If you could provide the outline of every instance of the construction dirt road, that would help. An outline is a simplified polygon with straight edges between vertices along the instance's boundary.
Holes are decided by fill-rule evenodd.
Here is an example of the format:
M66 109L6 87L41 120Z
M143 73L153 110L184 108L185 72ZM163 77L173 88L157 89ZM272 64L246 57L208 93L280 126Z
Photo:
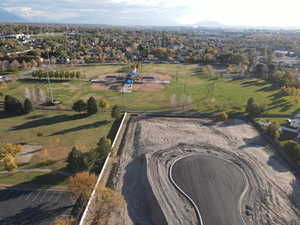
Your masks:
M109 221L109 225L136 225L140 224L147 225L184 225L199 224L199 220L192 205L175 187L171 181L169 175L171 165L180 158L191 157L206 157L226 160L240 169L243 176L236 176L232 184L224 185L224 194L230 192L230 185L238 186L244 183L239 179L245 179L247 183L247 190L240 203L235 199L240 193L239 187L235 192L231 208L239 207L240 214L247 224L271 225L296 225L300 220L300 181L296 178L282 159L270 149L255 129L244 121L236 119L221 123L215 123L205 119L194 119L172 118L138 116L131 118L126 130L118 155L118 167L112 170L110 185L123 194L126 202L125 207L119 212L113 213ZM204 176L203 172L191 171L190 178L186 181L192 184L193 177ZM219 173L215 176L225 176L229 174L223 169L213 168ZM246 205L251 208L252 216L245 216ZM201 198L194 195L195 200L200 204ZM202 189L198 190L202 192L205 188L205 183ZM215 225L207 223L203 222L208 225Z

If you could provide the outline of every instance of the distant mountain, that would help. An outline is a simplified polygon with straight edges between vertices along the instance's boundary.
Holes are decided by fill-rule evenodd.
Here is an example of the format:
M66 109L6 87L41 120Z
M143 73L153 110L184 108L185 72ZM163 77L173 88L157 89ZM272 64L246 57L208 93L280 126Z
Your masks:
M218 22L214 21L202 21L202 22L195 24L195 26L200 27L223 27L224 25Z
M5 10L0 8L0 22L25 22L25 20L23 18L16 15L12 13L8 12Z

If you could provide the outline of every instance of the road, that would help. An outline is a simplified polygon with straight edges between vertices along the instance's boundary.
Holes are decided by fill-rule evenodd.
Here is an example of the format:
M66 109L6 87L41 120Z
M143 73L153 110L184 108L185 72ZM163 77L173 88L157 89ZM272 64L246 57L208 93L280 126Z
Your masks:
M244 224L240 215L239 202L242 194L245 189L246 184L243 173L230 163L216 158L200 155L194 155L182 159L175 163L171 173L175 182L195 203L200 211L203 222L204 225L239 225Z
M23 190L1 189L0 192L0 225L45 225L58 216L69 216L73 208L74 202L71 198L70 194L66 192L61 191L47 190L35 190L31 191Z

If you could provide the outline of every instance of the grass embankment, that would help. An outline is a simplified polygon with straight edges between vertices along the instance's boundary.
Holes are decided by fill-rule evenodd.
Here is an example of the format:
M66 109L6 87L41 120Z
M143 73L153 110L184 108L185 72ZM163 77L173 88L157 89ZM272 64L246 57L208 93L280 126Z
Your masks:
M0 144L11 143L15 144L19 143L31 145L42 145L44 150L35 154L32 158L30 162L26 163L20 164L18 169L50 169L54 171L62 170L66 166L65 159L72 147L76 145L82 151L88 151L95 146L101 136L107 135L113 123L109 113L98 113L94 115L88 116L81 114L70 112L36 111L31 114L13 117L7 117L3 114L0 114ZM66 180L66 176L55 173L50 174L37 172L29 172L31 173L0 174L0 184L18 185L29 182L40 185L65 185ZM1 164L0 169L3 170Z

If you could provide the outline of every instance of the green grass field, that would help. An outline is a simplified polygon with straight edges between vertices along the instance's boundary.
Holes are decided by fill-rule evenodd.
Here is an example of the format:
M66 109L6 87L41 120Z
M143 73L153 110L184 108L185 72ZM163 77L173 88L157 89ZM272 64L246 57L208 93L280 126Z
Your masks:
M70 107L75 100L82 99L87 100L91 95L98 99L105 98L109 101L110 105L119 104L128 109L139 110L152 110L171 109L171 96L176 96L178 106L172 110L182 110L179 103L184 95L191 96L192 104L184 109L205 112L212 112L220 110L239 112L244 112L246 101L253 96L257 104L266 104L267 110L262 119L274 120L283 122L299 109L300 105L293 97L285 96L278 87L262 80L238 80L210 77L200 72L197 65L143 65L142 72L147 73L151 72L170 75L173 79L170 84L166 86L164 90L153 92L135 91L129 94L122 94L116 91L92 89L90 82L80 81L73 81L62 83L53 83L54 94L56 99L62 101L65 106ZM0 115L0 144L9 143L24 143L42 145L48 150L28 164L21 165L20 168L49 168L57 171L65 166L64 160L73 145L79 146L84 152L94 147L100 137L107 134L112 124L109 113L101 113L88 117L76 113L68 112L36 111L29 115L6 118ZM47 184L63 185L66 181L59 175L34 173L20 174L12 175L0 175L0 184L18 184L27 181L40 184L48 180ZM115 65L70 67L66 70L80 70L90 78L106 73L112 73L121 71L126 66ZM47 91L47 84L36 82L14 82L6 89L0 90L4 95L9 94L24 100L24 92L25 88L39 87ZM42 133L41 138L36 135ZM54 177L58 176L56 183Z
M8 143L18 144L19 143L31 145L42 145L44 150L34 155L29 163L19 164L19 169L31 169L35 168L44 169L50 169L54 171L60 170L66 166L65 159L72 147L76 146L83 151L88 151L95 147L100 137L107 135L112 125L113 121L110 116L110 113L98 113L94 115L88 116L81 114L70 112L36 111L31 114L13 117L7 117L3 114L0 114L0 145ZM47 185L56 183L51 178L56 176L63 177L62 175L56 174L32 173L18 173L13 175L3 174L0 175L0 184L9 184L14 185L30 181L34 183ZM59 179L57 185L61 185L65 184L65 180ZM3 170L1 163L0 164L0 170ZM43 136L38 136L39 132ZM48 175L50 179L46 179ZM39 177L37 180L37 174Z
M236 111L239 107L243 111L248 97L254 97L257 103L267 105L268 110L267 114L273 114L269 116L279 119L298 110L300 105L291 97L284 96L279 89L271 84L261 80L253 81L246 80L216 79L207 76L197 71L198 67L195 65L147 65L142 66L142 72L152 72L171 75L173 79L169 85L166 85L165 89L157 92L135 91L130 94L122 94L116 91L110 90L94 90L89 82L79 81L73 81L62 83L52 83L55 99L62 101L65 106L71 106L73 102L79 99L87 100L90 96L94 96L98 99L105 98L109 101L110 105L118 104L123 106L128 109L139 110L157 110L171 108L171 96L176 95L178 105L180 105L183 94L191 96L193 103L190 108L199 111L213 111L214 107L207 108L207 104L202 104L210 99L210 103L218 108L226 106L226 110L234 105ZM102 66L69 67L68 70L82 70L89 77L95 77L106 72L113 73L122 70L126 66L114 65L104 65ZM15 82L2 92L22 98L24 98L24 92L25 88L39 87L47 92L47 83L32 82L30 83Z

